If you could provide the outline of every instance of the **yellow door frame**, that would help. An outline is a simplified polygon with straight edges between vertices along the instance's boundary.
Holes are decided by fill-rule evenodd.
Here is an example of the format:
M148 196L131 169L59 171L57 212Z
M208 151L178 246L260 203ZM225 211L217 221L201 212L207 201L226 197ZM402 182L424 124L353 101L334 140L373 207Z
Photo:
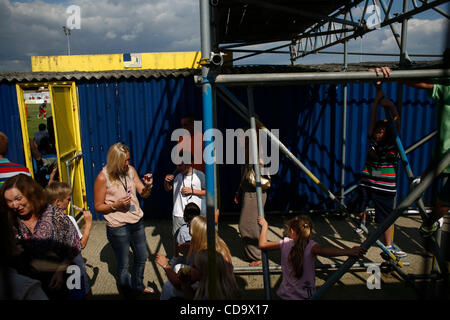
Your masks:
M79 110L78 97L78 89L74 81L59 81L55 82L22 83L16 84L16 89L19 108L19 112L22 129L22 136L26 165L34 178L34 174L31 150L29 142L29 136L28 127L25 109L25 105L23 93L23 89L30 87L36 87L45 86L49 88L52 114L54 114L54 100L52 88L69 88L70 101L72 114L70 125L74 128L74 142L76 151L82 151ZM81 157L78 164L78 174L80 182L82 205L83 209L87 209L86 191L84 171L83 158ZM61 155L59 143L59 139L56 121L56 117L53 115L52 119L55 132L56 150L58 158L58 167L60 179L63 175L62 172L61 157L67 155ZM75 169L72 168L70 174L72 178L75 177ZM72 181L66 181L72 186Z
M16 84L16 91L19 110L19 114L20 118L23 146L24 150L25 162L26 167L28 168L33 178L34 178L34 173L32 161L32 157L29 139L28 127L26 114L25 109L25 104L23 92L23 87L29 86L26 84Z

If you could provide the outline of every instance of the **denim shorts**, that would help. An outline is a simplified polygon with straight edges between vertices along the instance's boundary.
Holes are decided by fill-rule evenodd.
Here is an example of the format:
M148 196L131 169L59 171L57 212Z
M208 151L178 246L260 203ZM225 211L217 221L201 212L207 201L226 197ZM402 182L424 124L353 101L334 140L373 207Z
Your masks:
M395 193L384 192L378 190L363 186L358 186L356 190L353 192L352 196L346 205L351 213L360 213L364 211L372 200L375 211L375 223L382 223L393 211L394 207Z

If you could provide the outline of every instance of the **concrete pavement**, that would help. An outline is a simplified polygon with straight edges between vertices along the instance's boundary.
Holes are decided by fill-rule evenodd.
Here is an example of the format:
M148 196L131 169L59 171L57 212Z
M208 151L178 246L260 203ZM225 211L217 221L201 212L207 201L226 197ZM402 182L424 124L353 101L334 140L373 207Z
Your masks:
M381 273L381 289L368 290L366 282L370 275L365 268L356 268L347 273L324 295L323 299L408 299L431 298L442 293L435 291L428 283L423 283L418 290L408 285L395 273ZM106 237L106 221L94 221L88 243L82 254L86 261L88 275L91 279L93 299L120 299L115 280L115 263L113 251ZM237 279L242 292L242 298L248 300L265 299L263 277L261 271L242 270L249 266L242 258L242 250L238 227L239 216L233 215L225 215L220 217L219 226L219 233L228 245L232 254ZM394 238L395 243L404 251L408 253L408 257L401 259L409 265L402 268L402 271L408 274L418 274L429 273L432 260L432 256L424 250L424 241L417 231L421 221L419 216L409 215L400 217L396 223ZM171 220L150 219L145 221L147 242L149 257L146 264L144 280L160 290L167 279L164 271L155 262L155 256L158 252L171 255L172 248L171 231ZM349 247L361 244L364 240L352 230L351 222L347 219L339 219L330 215L311 215L314 225L314 232L313 239L323 246ZM270 215L267 218L270 226L268 236L269 240L276 241L283 237L283 222L294 216ZM277 299L276 290L281 282L281 270L273 270L270 277L272 299ZM379 248L375 246L370 248L362 262L382 262ZM324 283L335 269L316 270L316 283L317 287ZM280 252L268 252L269 265L275 267L280 264ZM347 258L343 257L329 259L318 257L318 263L329 264L342 263ZM443 236L444 241L448 240L449 219L445 220ZM374 226L369 224L369 230L373 230Z

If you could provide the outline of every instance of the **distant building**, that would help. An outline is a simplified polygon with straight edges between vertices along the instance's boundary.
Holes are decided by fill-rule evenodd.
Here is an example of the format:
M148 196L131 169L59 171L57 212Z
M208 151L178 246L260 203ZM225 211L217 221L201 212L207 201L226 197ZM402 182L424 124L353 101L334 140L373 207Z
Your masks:
M37 90L34 90L30 91L24 90L23 93L25 104L42 104L45 100L50 103L50 93L48 89L48 88L41 87Z

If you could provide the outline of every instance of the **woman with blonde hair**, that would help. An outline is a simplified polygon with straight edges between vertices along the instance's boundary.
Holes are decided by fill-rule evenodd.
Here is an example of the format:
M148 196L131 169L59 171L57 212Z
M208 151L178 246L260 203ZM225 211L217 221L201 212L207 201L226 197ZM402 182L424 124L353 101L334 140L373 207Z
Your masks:
M257 222L262 226L259 242L260 249L265 250L281 250L282 282L277 292L278 296L285 300L301 300L311 298L315 291L315 260L316 256L334 257L335 256L354 256L361 257L367 250L357 245L350 249L344 249L329 247L322 247L311 239L313 228L311 219L306 214L287 221L286 230L289 236L278 242L267 241L268 222L262 217L258 217Z
M169 264L169 262L165 255L158 253L156 257L156 263L160 265L165 271L169 281L165 282L162 289L161 300L167 300L173 298L185 296L184 295L181 287L182 283L179 276L186 270L178 265L173 269ZM193 218L190 225L190 232L192 237L189 250L187 254L187 261L190 267L193 264L196 254L202 250L207 249L207 228L206 217L201 215ZM216 252L220 253L225 261L232 267L232 260L230 250L224 241L223 241L215 230L215 236ZM196 288L197 284L194 283L192 287Z
M205 216L197 216L191 221L190 230L192 237L190 247L187 256L188 261L193 261L196 253L202 250L207 249L207 224ZM215 237L216 251L223 255L224 259L231 264L232 260L230 250L224 241L215 230Z
M117 279L119 287L123 292L126 298L132 298L141 293L154 293L153 289L145 286L143 282L145 265L147 257L147 251L142 209L140 207L136 192L143 198L147 198L150 194L153 184L153 175L148 173L144 175L141 181L135 168L130 165L130 152L127 146L120 142L111 146L107 155L106 165L98 175L94 185L94 206L96 211L102 213L107 223L107 237L114 251L117 265ZM133 251L134 260L131 278L129 272L129 251L130 245Z

